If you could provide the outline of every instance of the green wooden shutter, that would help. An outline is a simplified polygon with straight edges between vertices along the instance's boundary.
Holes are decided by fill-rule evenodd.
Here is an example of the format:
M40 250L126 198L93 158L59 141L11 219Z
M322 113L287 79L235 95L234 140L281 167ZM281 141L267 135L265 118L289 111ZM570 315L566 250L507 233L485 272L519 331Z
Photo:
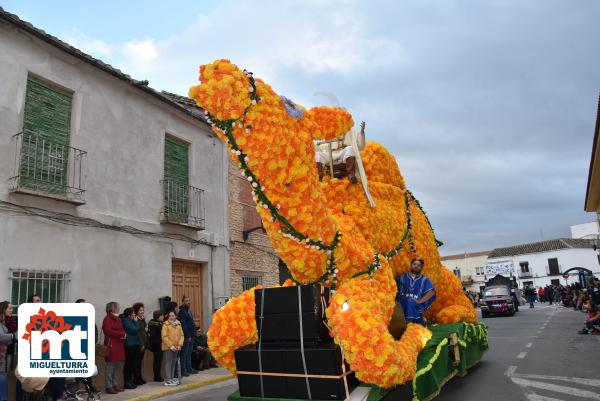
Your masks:
M24 132L28 132L37 134L47 139L58 143L62 145L69 145L69 141L72 101L72 94L60 89L52 87L33 77L28 77L25 105Z
M29 188L55 194L64 193L67 185L67 172L69 153L69 143L72 101L72 94L63 90L51 86L34 77L29 77L27 82L20 166L20 185Z
M165 138L164 171L164 181L165 213L168 221L184 223L188 223L189 197L189 170L188 151L189 145L172 137L167 135Z
M167 135L165 138L165 156L164 175L165 179L173 180L185 185L188 185L189 180L188 175L189 170L188 155L188 149L189 145L172 137Z

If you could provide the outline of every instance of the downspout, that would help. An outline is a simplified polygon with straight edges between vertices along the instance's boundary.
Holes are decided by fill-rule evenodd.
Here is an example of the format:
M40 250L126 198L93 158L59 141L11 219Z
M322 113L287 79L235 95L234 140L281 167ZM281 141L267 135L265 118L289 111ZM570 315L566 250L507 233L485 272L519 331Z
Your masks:
M214 279L213 270L214 252L215 246L211 244L210 249L210 265L209 269L210 277L210 288L211 286L210 293L210 316L212 316L212 314L215 308L214 307L215 294L214 293Z

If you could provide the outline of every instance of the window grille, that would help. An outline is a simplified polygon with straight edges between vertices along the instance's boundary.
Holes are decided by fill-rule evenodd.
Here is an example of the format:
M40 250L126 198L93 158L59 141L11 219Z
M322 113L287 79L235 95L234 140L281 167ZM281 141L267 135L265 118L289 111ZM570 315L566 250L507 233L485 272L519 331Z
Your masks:
M84 192L83 186L84 166L87 152L50 140L44 135L28 131L24 131L13 136L15 145L14 164L14 174L10 179L10 190L15 192L31 190L38 193L64 197L77 203L84 203Z
M185 225L197 229L204 229L205 225L204 212L204 191L201 189L185 185L172 180L162 180L164 200L163 203L163 209L161 213L161 222Z
M68 302L70 277L70 272L54 270L9 269L9 278L11 295L10 296L11 302L16 308L21 304L27 302L27 298L35 293L41 297L42 302L55 303Z
M243 290L245 291L257 286L258 285L262 284L262 278L258 276L243 276L242 278L242 282Z

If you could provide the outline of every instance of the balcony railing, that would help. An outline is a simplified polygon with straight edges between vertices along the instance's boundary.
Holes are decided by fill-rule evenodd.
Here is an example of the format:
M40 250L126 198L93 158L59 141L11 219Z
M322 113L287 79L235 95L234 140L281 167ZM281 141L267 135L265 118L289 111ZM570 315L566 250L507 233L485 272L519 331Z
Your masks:
M205 229L204 202L204 190L170 179L161 180L163 191L163 208L161 214L161 222L182 225L201 230Z
M27 193L61 199L80 204L85 203L84 194L84 161L87 156L86 152L49 139L42 134L26 131L12 136L15 143L14 171L10 181L10 192Z
M545 266L548 276L554 276L561 275L562 267L561 263L560 265L559 263L558 268L554 269L553 269L548 265Z
M530 271L528 272L519 272L519 277L532 277L532 272Z

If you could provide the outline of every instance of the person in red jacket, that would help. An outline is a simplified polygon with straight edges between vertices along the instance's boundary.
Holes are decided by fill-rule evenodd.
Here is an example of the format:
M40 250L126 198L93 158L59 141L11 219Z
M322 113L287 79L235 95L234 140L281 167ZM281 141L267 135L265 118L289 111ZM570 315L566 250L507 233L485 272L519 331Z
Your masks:
M106 316L103 321L102 328L105 337L104 342L106 349L105 388L106 394L116 394L123 391L123 388L119 387L118 388L116 374L118 362L125 360L124 340L126 335L121 319L119 318L120 308L118 302L109 302L106 306Z

